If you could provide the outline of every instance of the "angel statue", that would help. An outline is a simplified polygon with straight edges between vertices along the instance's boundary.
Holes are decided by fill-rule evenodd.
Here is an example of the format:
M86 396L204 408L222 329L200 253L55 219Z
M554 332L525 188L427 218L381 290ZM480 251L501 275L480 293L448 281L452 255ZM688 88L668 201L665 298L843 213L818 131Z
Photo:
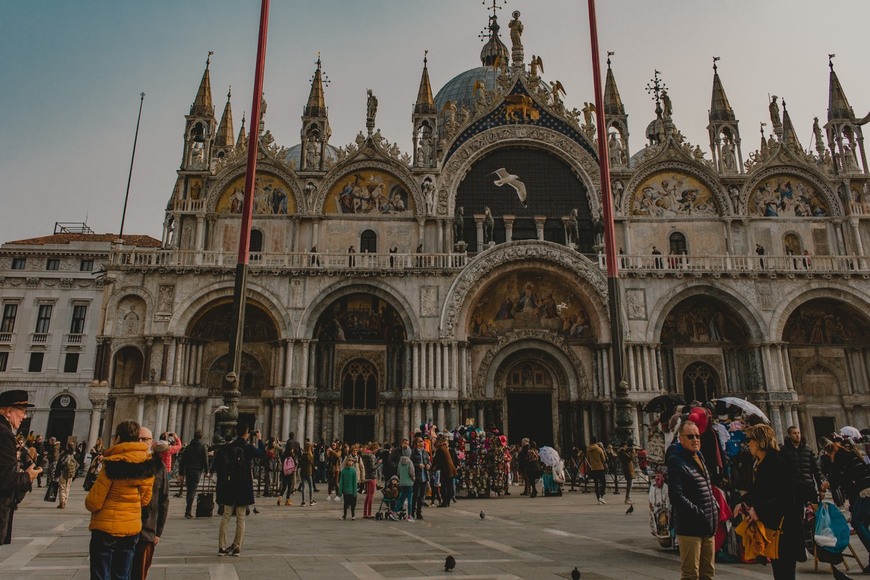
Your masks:
M557 80L551 83L551 94L554 107L555 106L560 106L563 102L562 97L566 95L566 92L561 82Z
M544 68L542 60L540 56L533 55L530 64L530 77L538 77L538 71L544 72Z

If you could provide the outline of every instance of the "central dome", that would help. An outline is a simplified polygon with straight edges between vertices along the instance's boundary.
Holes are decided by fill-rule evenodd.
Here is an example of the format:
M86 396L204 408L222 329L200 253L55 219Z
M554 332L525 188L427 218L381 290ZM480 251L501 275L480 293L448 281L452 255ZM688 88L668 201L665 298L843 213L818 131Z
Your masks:
M464 72L456 76L445 84L436 95L434 100L437 111L441 111L447 101L454 101L458 108L465 107L469 110L473 109L474 97L473 90L477 81L482 82L488 92L495 89L498 76L500 71L492 66L481 66Z

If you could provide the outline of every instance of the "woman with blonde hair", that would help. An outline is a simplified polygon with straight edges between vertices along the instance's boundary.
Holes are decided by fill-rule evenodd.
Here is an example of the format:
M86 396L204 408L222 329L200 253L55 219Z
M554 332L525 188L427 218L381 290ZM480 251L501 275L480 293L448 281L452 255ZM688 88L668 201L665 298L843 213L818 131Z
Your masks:
M768 425L760 424L747 427L745 431L750 452L755 460L753 471L753 481L749 489L742 499L738 509L754 521L760 521L769 530L782 530L777 555L771 562L773 574L776 580L794 579L796 574L796 561L805 561L806 553L802 540L801 515L794 509L793 494L793 484L789 469L780 456L775 433Z

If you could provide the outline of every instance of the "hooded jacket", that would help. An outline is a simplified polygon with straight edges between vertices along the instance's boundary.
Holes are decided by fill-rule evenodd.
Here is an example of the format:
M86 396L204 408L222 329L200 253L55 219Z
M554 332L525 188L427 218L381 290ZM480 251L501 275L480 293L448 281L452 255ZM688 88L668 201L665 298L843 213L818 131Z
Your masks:
M151 503L155 464L151 459L147 443L133 442L125 442L113 446L103 452L103 467L85 500L85 507L92 513L89 529L102 531L113 536L124 537L139 534L142 527L142 508Z
M399 479L399 486L413 486L415 478L415 469L411 459L411 452L410 448L403 448L401 452L402 454L398 464L397 472Z
M674 512L674 527L677 535L709 537L714 535L718 525L718 504L713 493L713 486L708 471L695 460L691 451L676 443L667 450L668 493ZM703 457L698 453L699 458L703 463Z
M587 446L586 457L590 471L604 471L606 468L606 457L603 448L598 443L594 443Z

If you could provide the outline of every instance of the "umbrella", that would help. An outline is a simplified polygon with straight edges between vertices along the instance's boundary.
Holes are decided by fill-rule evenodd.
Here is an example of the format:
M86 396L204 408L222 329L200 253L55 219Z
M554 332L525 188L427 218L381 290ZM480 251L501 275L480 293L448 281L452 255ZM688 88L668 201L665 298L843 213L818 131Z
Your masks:
M546 465L552 467L558 465L561 459L558 453L554 448L547 446L542 446L539 450L539 456L542 462Z
M746 400L735 397L723 397L717 400L717 414L724 414L719 412L719 406L723 407L729 411L737 410L746 418L754 416L769 424L770 422L766 415L754 404Z
M664 394L655 397L648 402L644 408L644 412L653 413L666 413L671 414L677 406L685 404L683 399L677 395L671 394Z
M847 437L854 440L862 439L862 434L857 428L850 426L845 426L840 429L839 433L844 437Z

